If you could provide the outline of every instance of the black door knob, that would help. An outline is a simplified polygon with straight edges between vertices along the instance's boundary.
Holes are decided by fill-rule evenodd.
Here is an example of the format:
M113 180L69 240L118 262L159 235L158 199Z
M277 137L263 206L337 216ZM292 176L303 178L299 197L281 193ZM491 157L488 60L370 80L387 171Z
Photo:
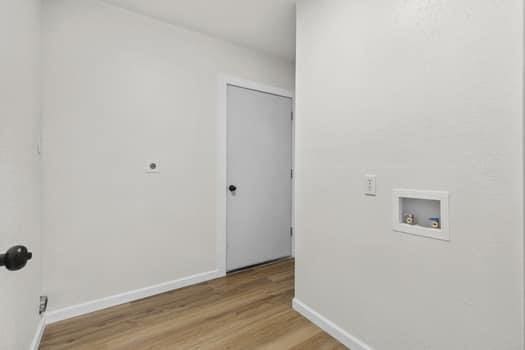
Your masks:
M5 254L0 254L0 266L4 266L10 271L17 271L21 269L26 266L27 262L32 259L32 253L28 251L27 247L21 246L14 246L8 250Z
M229 187L229 191L231 192L235 192L237 189L237 187L233 185L230 185Z

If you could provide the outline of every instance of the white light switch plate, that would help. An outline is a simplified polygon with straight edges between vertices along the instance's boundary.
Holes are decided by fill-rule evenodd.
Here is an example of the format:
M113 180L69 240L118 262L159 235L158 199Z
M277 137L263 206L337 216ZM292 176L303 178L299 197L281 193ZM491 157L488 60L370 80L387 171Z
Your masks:
M376 182L376 175L366 175L365 178L365 195L371 196L375 196L377 195Z

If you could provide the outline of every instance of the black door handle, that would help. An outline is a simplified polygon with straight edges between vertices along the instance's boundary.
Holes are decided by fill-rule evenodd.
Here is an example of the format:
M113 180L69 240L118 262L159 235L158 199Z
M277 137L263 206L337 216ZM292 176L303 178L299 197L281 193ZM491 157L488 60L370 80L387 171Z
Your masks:
M237 187L233 185L230 185L229 187L229 191L231 192L235 192L237 189Z
M17 271L25 267L28 261L32 259L32 253L28 251L27 247L21 246L14 246L8 250L5 254L0 254L0 266L5 266L7 270L12 271Z

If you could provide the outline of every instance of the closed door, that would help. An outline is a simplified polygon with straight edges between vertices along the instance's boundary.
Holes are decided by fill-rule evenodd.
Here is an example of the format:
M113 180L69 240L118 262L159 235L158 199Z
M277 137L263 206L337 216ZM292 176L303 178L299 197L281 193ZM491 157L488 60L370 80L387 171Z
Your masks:
M228 187L227 212L227 267L229 271L273 260L291 255L292 144L292 99L229 85L227 100L227 130L228 136L227 147Z

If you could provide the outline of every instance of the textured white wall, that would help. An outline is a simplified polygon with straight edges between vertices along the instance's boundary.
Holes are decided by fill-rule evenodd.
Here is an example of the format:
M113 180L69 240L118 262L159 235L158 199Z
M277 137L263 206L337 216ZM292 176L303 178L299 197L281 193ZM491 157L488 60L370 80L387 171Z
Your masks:
M293 88L293 66L287 62L267 56L92 0L48 0L44 5L44 167L44 225L45 241L44 288L50 299L50 308L55 309L200 273L215 270L216 125L218 97L218 78L221 73L287 89ZM145 175L144 168L149 160L160 160L161 174Z
M336 0L304 0L298 8L297 97L297 151L296 238L297 298L377 350L495 350L522 350L523 320L523 157L522 95L523 63L523 2L519 0L498 1L486 0L439 1L401 0L359 1ZM391 190L395 188L450 191L451 243L396 233L391 230ZM377 174L378 197L374 198L363 196L363 178L364 174Z
M40 222L40 163L37 153L37 141L39 137L40 115L39 89L40 89L39 53L40 45L40 0L1 0L0 5L0 203L0 249L2 253L11 246L21 244L26 245L34 254L33 258L23 270L16 272L9 272L2 267L0 273L0 349L5 350L27 350L36 331L39 320L38 310L39 298L42 290L41 275Z

